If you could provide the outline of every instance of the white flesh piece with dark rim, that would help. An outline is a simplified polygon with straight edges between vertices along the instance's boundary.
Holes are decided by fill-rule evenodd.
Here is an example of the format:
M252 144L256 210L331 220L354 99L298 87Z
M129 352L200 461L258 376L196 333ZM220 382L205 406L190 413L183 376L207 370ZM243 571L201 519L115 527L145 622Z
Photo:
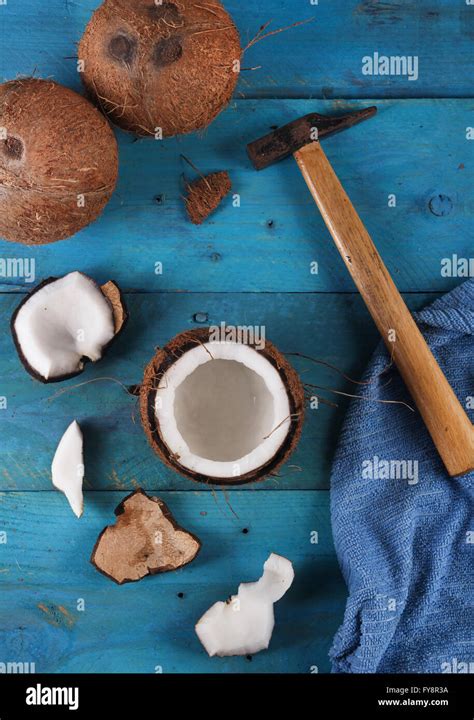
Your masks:
M83 434L77 421L73 421L67 429L59 443L52 464L52 482L57 489L64 493L75 515L79 518L83 512L83 485L84 471L83 448Z
M199 639L210 656L251 655L268 648L274 628L274 617L273 604L283 596L292 584L294 577L294 570L291 562L282 556L272 553L265 563L263 575L257 582L240 584L237 595L232 597L226 602L217 602L202 616L195 628Z
M213 341L196 347L184 353L162 376L155 400L155 412L163 441L180 464L192 471L213 478L238 477L262 466L273 458L287 437L291 422L288 392L279 373L265 357L250 346L238 343Z
M24 360L33 371L46 380L70 375L81 371L84 365L83 358L87 356L92 362L101 359L103 348L115 337L113 309L110 303L93 280L79 272L73 272L47 284L29 297L19 310L16 316L13 329Z

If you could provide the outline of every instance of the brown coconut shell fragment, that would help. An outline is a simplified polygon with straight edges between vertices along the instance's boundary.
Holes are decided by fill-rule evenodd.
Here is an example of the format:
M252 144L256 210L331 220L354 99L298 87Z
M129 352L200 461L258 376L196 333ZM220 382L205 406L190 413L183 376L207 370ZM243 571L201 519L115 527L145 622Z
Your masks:
M184 332L176 336L164 347L159 349L146 368L143 381L140 387L140 408L142 424L150 445L164 463L176 472L196 482L222 486L241 485L264 480L267 476L276 474L281 466L286 462L299 443L304 422L305 408L304 388L298 375L282 353L267 338L263 349L249 343L255 350L263 355L279 373L287 390L291 414L289 430L283 443L270 461L264 465L238 477L211 478L193 471L179 463L179 458L174 455L164 441L160 431L160 427L155 411L155 396L165 373L184 353L192 349L198 344L209 343L211 328L207 327Z
M200 539L177 524L167 506L160 498L148 496L142 489L138 489L123 500L115 510L117 520L115 524L105 528L99 536L91 557L91 562L99 571L119 584L137 581L146 576L175 570L188 564L195 558L201 547Z
M115 333L115 337L119 334L127 322L129 317L127 307L122 292L118 286L114 281L109 281L101 286L100 287L102 292L109 302L112 308Z
M187 184L187 195L185 202L188 215L192 223L199 225L217 208L224 198L230 191L232 186L229 174L225 171L220 171L209 174Z

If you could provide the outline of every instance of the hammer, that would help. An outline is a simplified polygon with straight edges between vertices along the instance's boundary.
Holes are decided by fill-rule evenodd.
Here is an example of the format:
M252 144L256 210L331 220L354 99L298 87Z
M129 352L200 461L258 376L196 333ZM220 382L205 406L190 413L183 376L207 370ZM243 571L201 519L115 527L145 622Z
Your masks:
M260 170L292 154L297 163L347 268L363 298L421 415L449 475L453 477L464 474L474 469L474 431L473 426L438 364L397 289L375 246L327 158L319 141L323 138L350 127L377 114L375 106L333 118L312 112L247 145L248 154L256 169Z

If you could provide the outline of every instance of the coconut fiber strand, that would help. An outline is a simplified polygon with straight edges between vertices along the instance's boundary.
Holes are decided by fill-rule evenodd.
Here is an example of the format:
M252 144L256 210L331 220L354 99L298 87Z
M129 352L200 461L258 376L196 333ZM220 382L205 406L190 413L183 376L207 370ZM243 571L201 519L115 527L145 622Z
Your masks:
M352 405L347 416L333 467L331 493L331 511L336 550L349 592L344 620L334 639L331 655L334 672L363 673L435 673L466 671L466 665L472 658L472 646L467 642L472 632L472 609L473 506L474 472L454 479L448 476L419 415L400 405L365 402ZM474 394L474 279L462 285L415 316L434 354L463 405L469 405L468 398ZM391 368L368 387L373 398L412 402L396 369ZM409 479L397 479L392 469L392 479L370 478L370 462L383 475L383 460L418 461L418 476L412 465ZM390 363L386 349L378 347L364 378L375 378ZM474 413L468 409L471 421Z

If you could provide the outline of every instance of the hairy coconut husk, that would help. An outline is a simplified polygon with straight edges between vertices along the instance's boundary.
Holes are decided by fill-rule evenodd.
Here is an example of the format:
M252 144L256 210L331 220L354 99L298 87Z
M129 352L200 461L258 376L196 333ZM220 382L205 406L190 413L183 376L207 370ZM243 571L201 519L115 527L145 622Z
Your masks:
M146 368L140 391L140 408L142 423L150 445L168 467L194 481L216 485L239 485L259 481L271 474L275 474L287 460L296 447L300 439L304 420L304 389L297 373L278 349L269 341L265 339L265 347L261 350L254 345L248 344L264 356L279 373L288 393L291 416L289 430L284 442L270 461L263 466L239 477L212 478L199 474L181 465L164 442L160 433L159 423L155 413L155 397L163 375L175 361L198 344L206 344L209 340L211 328L199 328L194 330L184 332L176 336L164 347L158 350Z
M231 18L218 0L207 0L204 4L192 0L177 0L155 3L151 0L106 0L93 15L80 42L78 56L84 63L82 78L89 93L111 120L123 129L141 136L172 136L205 128L229 102L238 79L241 50L238 32Z
M175 570L192 562L201 548L201 543L198 538L178 525L166 504L159 497L150 497L141 488L126 497L118 506L115 511L117 518L115 525L107 526L100 534L92 553L91 562L99 571L119 584L137 581L146 576Z
M11 81L0 85L0 127L5 128L6 136L0 142L0 236L10 241L32 245L49 243L71 236L97 218L113 193L118 175L118 155L116 142L112 129L99 111L82 96L52 81L31 78Z
M185 200L187 212L190 219L194 224L200 224L217 208L224 198L230 191L232 186L229 174L225 171L221 171L210 174L187 184L187 196Z

